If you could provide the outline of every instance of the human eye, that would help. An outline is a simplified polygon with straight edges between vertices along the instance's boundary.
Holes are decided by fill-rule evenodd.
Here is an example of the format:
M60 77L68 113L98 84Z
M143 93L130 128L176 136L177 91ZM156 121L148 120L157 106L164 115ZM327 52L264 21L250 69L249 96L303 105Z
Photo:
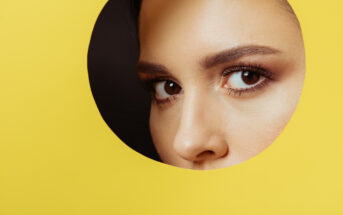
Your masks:
M178 95L182 93L182 89L180 85L175 82L171 80L155 80L152 85L152 89L153 99L159 104L171 103L171 102L175 101Z
M255 92L260 89L266 86L273 78L273 73L272 73L265 69L260 66L247 65L243 65L239 66L236 66L225 69L222 76L222 80L221 87L225 89L229 94L229 95L240 96L250 93Z

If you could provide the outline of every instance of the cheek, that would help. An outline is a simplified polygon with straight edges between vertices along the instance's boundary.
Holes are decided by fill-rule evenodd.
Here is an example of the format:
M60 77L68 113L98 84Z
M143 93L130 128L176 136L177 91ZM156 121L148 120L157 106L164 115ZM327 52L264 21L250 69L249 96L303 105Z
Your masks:
M293 84L297 80L292 80L275 83L268 87L264 93L255 98L244 101L238 99L236 103L231 103L231 112L226 114L226 138L228 139L230 147L232 153L243 159L247 159L261 152L276 139L285 127L292 116L297 104L301 90L302 89Z

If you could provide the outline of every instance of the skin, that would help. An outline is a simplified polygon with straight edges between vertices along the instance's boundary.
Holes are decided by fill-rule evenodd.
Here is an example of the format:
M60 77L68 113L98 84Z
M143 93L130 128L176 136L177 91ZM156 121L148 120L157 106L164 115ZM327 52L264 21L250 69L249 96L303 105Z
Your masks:
M270 0L197 0L175 0L171 1L153 0L143 0L139 23L139 33L141 53L137 71L144 82L155 80L152 85L152 97L161 97L161 88L156 88L166 83L155 79L171 80L181 88L180 92L170 96L168 102L152 102L150 117L150 129L154 144L163 162L175 166L192 169L216 169L235 165L251 158L261 152L275 140L290 119L296 107L302 88L305 71L305 60L303 42L300 27L295 16L284 1ZM247 90L239 93L228 90L233 87L233 67L235 72L250 70L267 71L270 76L266 77L259 73L259 80L264 80L263 85L253 90ZM223 75L226 71L230 71L229 75Z

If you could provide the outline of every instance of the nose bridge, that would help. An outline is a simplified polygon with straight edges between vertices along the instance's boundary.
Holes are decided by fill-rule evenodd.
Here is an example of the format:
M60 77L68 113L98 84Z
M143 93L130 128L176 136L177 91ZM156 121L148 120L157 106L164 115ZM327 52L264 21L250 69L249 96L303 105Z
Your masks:
M182 116L180 124L180 128L181 127L186 130L198 129L203 126L202 125L206 119L205 120L206 114L206 104L208 104L208 98L207 94L197 87L193 87L189 89L188 88L188 92L186 92L183 100L182 111ZM195 127L200 127L198 128Z
M178 130L174 139L174 149L182 158L192 161L198 161L211 158L212 159L216 157L221 156L227 152L225 141L218 136L217 131L214 124L215 120L211 119L216 114L211 112L211 100L210 93L194 87L185 91L182 107L182 116L179 122Z

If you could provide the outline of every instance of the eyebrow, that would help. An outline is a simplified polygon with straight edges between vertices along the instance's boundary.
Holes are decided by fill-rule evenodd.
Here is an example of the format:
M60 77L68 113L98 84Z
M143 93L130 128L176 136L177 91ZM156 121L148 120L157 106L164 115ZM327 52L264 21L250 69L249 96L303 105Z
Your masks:
M264 46L241 46L222 51L218 53L204 58L200 61L200 65L205 69L208 69L217 65L234 61L238 59L246 56L259 55L267 55L280 53L280 51L276 49L270 47ZM158 64L142 61L137 63L137 72L147 74L156 74L156 73L168 75L170 74L169 70L165 66Z
M204 69L208 69L217 65L234 61L238 59L246 56L259 55L267 55L280 53L280 51L276 49L270 47L264 46L239 46L241 47L237 47L222 51L214 55L205 57L200 63Z
M151 74L156 74L156 73L168 75L170 74L168 70L165 66L158 64L142 61L140 63L139 61L136 68L138 73Z

